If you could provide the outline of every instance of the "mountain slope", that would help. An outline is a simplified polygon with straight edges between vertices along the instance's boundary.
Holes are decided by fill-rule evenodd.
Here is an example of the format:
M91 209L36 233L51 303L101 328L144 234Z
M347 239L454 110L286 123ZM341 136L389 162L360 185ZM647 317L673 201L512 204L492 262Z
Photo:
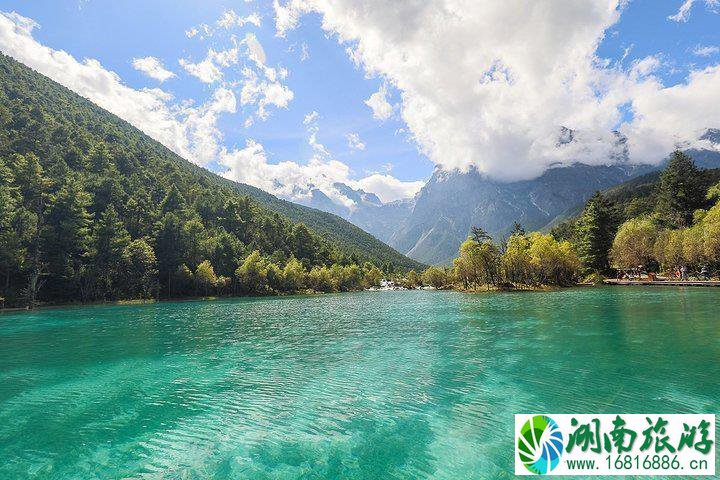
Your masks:
M249 196L264 213L268 209L293 222L302 222L332 245L348 256L353 255L377 264L390 263L402 268L420 268L419 263L409 259L355 226L337 216L284 201L251 186L231 182L185 160L129 124L69 90L7 56L0 54L0 73L4 95L1 115L5 127L1 133L6 148L2 155L31 152L38 155L44 167L64 163L72 170L85 168L85 163L81 165L72 162L86 162L92 152L86 152L88 138L101 141L107 147L114 166L123 177L117 182L134 182L145 176L156 175L164 179L175 176L190 196L195 195L195 190L215 190L214 195L221 197L237 194ZM14 131L31 132L27 125L17 125L12 112L23 110L29 111L28 119L23 121L37 124L38 135L35 139L31 133L19 139ZM155 203L162 198L152 198Z
M425 263L448 263L455 255L460 244L467 236L472 226L480 226L497 240L509 232L514 222L520 222L527 230L540 230L570 206L583 202L596 190L601 190L648 171L649 167L640 167L627 165L609 166L592 166L577 164L569 167L551 168L535 180L504 183L491 180L472 169L469 173L436 171L427 184L416 197L414 210L407 220L390 239L389 244L409 256Z

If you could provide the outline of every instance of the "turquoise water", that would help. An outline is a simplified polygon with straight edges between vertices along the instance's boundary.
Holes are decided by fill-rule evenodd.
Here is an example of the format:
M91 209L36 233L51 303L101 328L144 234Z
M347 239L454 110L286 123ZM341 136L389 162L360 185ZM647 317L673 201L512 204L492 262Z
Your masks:
M71 307L0 315L0 479L164 478L318 479L513 478L513 414L531 412L580 413L717 413L720 409L720 289L691 289L612 287L541 293L502 293L471 295L449 292L371 292L310 297L262 298L120 306Z

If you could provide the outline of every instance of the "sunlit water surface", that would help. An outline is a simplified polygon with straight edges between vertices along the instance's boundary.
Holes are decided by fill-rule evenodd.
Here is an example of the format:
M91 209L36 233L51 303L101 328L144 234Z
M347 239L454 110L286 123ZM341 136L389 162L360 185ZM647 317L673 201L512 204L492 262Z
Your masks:
M624 288L605 287L538 293L371 292L309 297L261 298L119 306L70 307L0 315L0 478L6 480L31 478L74 479L108 478L369 479L433 479L513 478L513 413L717 413L720 409L720 289Z

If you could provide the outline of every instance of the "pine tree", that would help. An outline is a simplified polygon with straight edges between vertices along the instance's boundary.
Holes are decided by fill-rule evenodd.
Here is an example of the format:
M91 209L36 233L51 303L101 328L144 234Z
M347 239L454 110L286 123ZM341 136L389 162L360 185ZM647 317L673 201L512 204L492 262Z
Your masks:
M609 253L620 222L619 214L614 204L607 200L600 192L596 192L588 201L576 227L576 244L579 256L585 268L589 271L601 273L606 272L609 268Z
M691 225L694 211L704 205L704 200L705 191L702 184L702 175L695 165L692 158L680 151L675 151L661 176L656 195L657 202L654 211L660 225L666 228L683 228Z
M65 179L65 183L56 194L50 197L43 235L43 249L47 258L50 277L48 288L54 291L50 294L57 298L75 297L79 296L83 301L87 299L87 293L84 288L83 280L91 238L90 228L92 219L88 211L92 201L91 197L82 187L81 180L75 179Z
M92 262L92 281L100 298L117 298L120 293L119 289L122 284L123 278L121 267L125 248L130 244L131 238L124 225L113 206L111 204L101 215L93 233L93 249L91 254Z

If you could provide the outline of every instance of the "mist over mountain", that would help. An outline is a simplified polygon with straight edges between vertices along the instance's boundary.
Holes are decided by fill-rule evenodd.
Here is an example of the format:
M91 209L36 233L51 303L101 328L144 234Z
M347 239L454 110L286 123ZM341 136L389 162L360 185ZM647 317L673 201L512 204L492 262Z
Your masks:
M475 169L465 172L437 169L415 198L384 204L374 195L342 185L342 193L356 203L352 207L340 206L318 190L314 190L306 205L337 214L357 225L411 258L429 264L447 264L453 259L460 244L467 236L472 226L480 226L498 241L507 235L516 221L529 230L546 230L560 220L571 210L582 204L597 190L603 190L660 168L664 165L638 165L629 163L627 140L620 133L612 132L612 145L605 147L609 153L606 165L590 165L579 163L569 166L552 166L536 179L510 182L493 180ZM700 168L720 168L720 129L707 129L692 147L685 149ZM578 132L562 127L558 139L559 148L573 148Z
M414 199L404 199L391 202L383 203L377 195L360 189L354 189L345 184L335 182L334 187L344 196L355 203L351 206L342 205L335 202L319 189L314 188L305 196L293 199L300 204L335 214L347 220L386 243L388 243L397 230L399 225L406 221L412 212L414 205Z

